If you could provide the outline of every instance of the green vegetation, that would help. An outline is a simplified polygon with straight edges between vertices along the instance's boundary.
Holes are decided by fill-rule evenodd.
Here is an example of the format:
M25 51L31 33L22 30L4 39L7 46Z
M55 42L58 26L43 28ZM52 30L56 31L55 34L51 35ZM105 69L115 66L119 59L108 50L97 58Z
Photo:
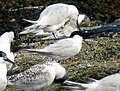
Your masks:
M32 6L37 6L42 5L46 6L53 3L62 2L74 4L78 7L79 11L82 12L86 13L90 18L93 17L92 20L99 20L105 23L111 22L115 20L119 17L120 17L120 4L119 0L69 0L54 0L56 1L50 0L2 0L0 2L0 11L1 9L0 18L0 32L5 30L9 28L13 28L17 30L18 32L23 30L23 28L29 25L31 25L22 20L24 18L35 20L38 18L41 11L41 9L35 10L34 9L30 10L19 10L15 12L11 12L7 10L11 9ZM107 37L103 37L105 38L98 38L86 40L89 44L89 48L85 48L84 44L83 47L79 54L72 58L67 60L68 61L62 61L61 64L66 68L68 72L68 76L69 80L75 81L78 82L87 82L89 78L100 79L108 75L113 74L119 71L120 69L120 38L118 37L111 38ZM13 45L13 49L17 55L15 59L16 65L14 65L12 69L8 72L8 76L13 74L18 73L27 69L31 66L43 60L45 60L48 58L38 55L25 55L21 54L20 50L24 48L42 48L49 44L55 42L53 41L44 41L46 42L40 41L40 37L36 37L34 41L39 41L39 44L38 42L34 44L32 43L29 45L24 44L19 41L16 41L14 47ZM25 35L20 38L25 41L26 40L31 36ZM16 89L12 89L8 87L3 91L17 91ZM11 18L17 20L14 22L10 22ZM58 89L56 86L57 90L54 87L52 91L58 91Z
M86 40L88 42L89 46L87 49L83 44L83 47L79 54L72 58L64 61L59 62L66 68L68 72L68 76L69 80L75 81L78 82L87 82L88 80L88 78L100 79L108 75L113 74L119 71L120 69L120 38L110 38L106 37L102 38L98 38ZM47 57L38 55L27 55L21 54L20 50L19 52L16 52L17 56L16 57L16 65L14 66L13 65L13 69L7 74L9 75L13 74L18 73L29 68L31 66L38 63L39 62L43 60L47 60ZM45 41L44 43L36 42L35 44L31 43L28 45L22 44L18 45L22 47L20 48L43 48L44 46L49 44L53 42L54 41ZM16 91L15 89L13 90L9 88L8 88L4 91ZM53 89L52 91L58 91L58 88L57 86L56 88L57 90ZM17 67L18 68L14 68L15 67Z

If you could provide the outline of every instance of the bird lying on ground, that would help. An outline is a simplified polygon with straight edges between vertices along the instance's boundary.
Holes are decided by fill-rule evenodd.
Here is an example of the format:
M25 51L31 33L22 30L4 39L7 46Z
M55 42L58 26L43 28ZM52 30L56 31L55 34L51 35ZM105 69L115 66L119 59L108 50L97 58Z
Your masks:
M66 71L64 67L63 67L58 63L54 61L50 62L50 59L49 61L41 62L35 65L24 71L20 73L9 76L8 77L7 79L8 81L7 85L11 87L14 87L21 90L28 91L38 91L38 90L42 91L46 91L50 90L50 87L52 83L63 83L66 79Z
M76 88L80 90L79 91L83 90L84 91L120 91L120 73L117 73L106 77L99 80L95 80L94 82L88 83L80 83L69 81L65 81L64 84L63 89L64 87L67 88L74 89L75 85L76 86L75 90Z

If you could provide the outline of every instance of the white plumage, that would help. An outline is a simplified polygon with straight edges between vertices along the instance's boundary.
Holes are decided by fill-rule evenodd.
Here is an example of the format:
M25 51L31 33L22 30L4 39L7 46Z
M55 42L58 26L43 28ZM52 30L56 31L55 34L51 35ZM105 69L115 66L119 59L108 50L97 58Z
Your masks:
M5 61L0 57L0 91L2 91L4 88L5 90L5 88L7 84L7 76L6 78L7 73L7 69Z
M53 33L45 32L42 30L37 31L35 32L35 36L39 35L40 36L51 36L52 34Z
M79 14L78 19L78 25L80 26L82 26L85 25L83 26L88 25L90 24L90 18L85 14Z
M84 90L82 91L120 91L120 74L118 73L111 75L101 79L102 80L95 80L95 82L87 83L89 84L83 83L79 83L68 81L67 81L64 83L71 84L73 85L73 84L79 87L80 87L80 91L81 91L84 87ZM67 88L67 86L65 86L66 88ZM69 87L68 85L68 89ZM72 88L71 86L70 88ZM81 88L82 86L82 89Z
M33 21L25 19L24 20L33 24L33 25L30 26L25 28L25 31L20 32L20 34L35 33L33 32L38 31L42 29L43 29L44 32L52 32L57 36L55 37L62 36L69 36L74 30L75 32L75 30L77 26L77 20L79 21L78 23L81 23L84 19L86 15L84 15L81 17L79 17L79 13L77 8L73 5L71 5L60 3L55 4L50 5L45 9L44 9L40 15L39 19L37 21Z
M7 54L8 59L10 59L13 63L15 59L14 53L13 55L13 52ZM7 70L10 70L13 64L12 64L8 62L6 62L7 68Z
M31 53L35 54L33 53L37 53L49 56L55 59L60 60L64 60L72 57L79 53L79 52L82 47L82 43L83 39L79 34L78 32L80 31L76 31L72 33L71 35L74 33L76 34L74 35L70 38L63 39L59 40L58 41L54 43L49 45L42 49L24 49L25 52Z
M11 52L10 48L11 44L12 41L13 43L14 37L14 32L12 31L7 32L3 33L0 37L0 51L2 51L6 53L6 54Z
M2 91L4 88L5 90L5 88L7 84L7 75L6 77L7 73L7 69L6 62L9 62L10 64L14 63L12 61L8 59L6 53L5 53L1 51L0 52L0 91Z
M4 51L2 52L6 53L6 55L10 60L14 62L14 56L12 51L11 53L11 47L10 49L11 45L12 41L13 43L14 37L14 32L13 31L9 31L8 33L8 31L4 33L0 36L0 51ZM8 62L6 62L7 68L9 70L10 70L13 64L12 64Z
M56 61L49 62L51 61L45 61L45 62L37 64L29 68L29 69L22 72L21 73L10 76L8 76L8 86L18 88L16 89L20 89L26 91L38 91L36 90L44 91L48 91L50 86L53 82L59 82L57 83L62 82L60 83L64 82L65 78L64 78L66 74L66 72L65 68L60 65L61 64L54 62Z

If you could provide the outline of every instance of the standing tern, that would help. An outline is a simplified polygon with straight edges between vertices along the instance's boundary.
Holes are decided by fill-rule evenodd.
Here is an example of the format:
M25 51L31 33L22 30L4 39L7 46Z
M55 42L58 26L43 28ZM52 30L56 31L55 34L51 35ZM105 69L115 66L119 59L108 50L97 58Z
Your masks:
M5 88L7 84L7 75L6 77L7 73L7 69L6 62L8 62L12 64L14 63L6 57L6 53L5 53L1 51L0 52L0 91L2 91L4 88L5 90Z
M1 33L0 40L0 51L4 51L2 52L6 53L7 58L8 58L12 61L14 62L14 55L12 51L11 53L11 43L14 41L15 37L16 34L15 34L14 30L6 30L5 32ZM7 62L6 61L7 69L10 70L12 66L12 64L8 62Z
M36 53L49 56L55 59L60 60L64 60L72 57L79 53L80 49L81 51L83 39L82 37L82 33L81 35L80 31L75 31L71 34L70 38L63 39L59 40L58 41L54 43L49 45L42 49L23 49L24 53L25 52L36 54Z
M79 31L76 31L72 32L69 38L58 40L58 41L54 43L49 45L42 49L24 49L23 51L30 53L37 54L39 54L46 55L58 60L64 60L72 57L79 53L79 51L80 51L82 47L82 43L85 43L86 44L84 40L82 39L87 39L91 37L91 36L95 34L105 32L103 31L91 31L93 30L89 31L80 31L78 27L77 30Z
M22 72L14 75L8 76L8 81L7 85L11 87L14 87L21 90L28 91L48 91L52 83L63 83L66 79L66 71L64 67L63 67L58 63L54 61L50 62L52 61L44 61L46 62L41 62L37 64Z
M28 22L34 24L30 26L29 26L24 29L25 30L19 33L22 34L33 33L42 29L45 32L51 32L55 34L57 36L55 37L59 36L57 34L58 34L62 36L70 36L70 35L76 28L78 23L81 23L85 18L86 20L86 16L85 14L79 15L78 9L73 5L71 5L60 3L56 3L58 4L53 4L48 6L48 7L44 9L40 15L39 19L36 21L29 20L25 19L22 19ZM56 34L57 33L55 32L60 32L58 33Z

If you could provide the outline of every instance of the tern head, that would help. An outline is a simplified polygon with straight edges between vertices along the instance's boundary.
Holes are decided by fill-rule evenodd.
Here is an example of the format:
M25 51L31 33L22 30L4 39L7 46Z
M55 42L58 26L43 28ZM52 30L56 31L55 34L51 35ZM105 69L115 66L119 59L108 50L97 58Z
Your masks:
M3 60L13 64L15 63L8 58L6 53L2 51L0 51L0 58L4 59Z
M69 37L71 38L75 36L75 35L79 35L80 36L84 39L89 39L91 35L95 34L94 33L88 34L90 33L86 33L85 31L78 30L80 31L73 31Z
M17 31L16 33L16 30L11 29L7 29L7 30L1 33L0 34L1 36L0 37L4 38L9 40L10 44L13 40L15 40L19 38Z
M62 83L67 79L66 75L67 73L65 68L58 63L54 62L55 72L56 73L54 83Z
M90 19L87 15L83 14L79 14L78 19L78 25L81 26L89 25L90 21Z
M19 33L14 29L10 29L6 31L9 33L11 33L11 35L13 38L14 40L18 40L19 38ZM12 34L13 34L14 35L12 35Z
M88 47L89 49L88 45L89 47L88 43L83 39L86 39L90 37L81 31L75 31L71 33L70 38L75 37L73 36L78 35L81 37L79 38L81 42L82 40L83 42L83 43L87 49ZM79 36L77 36L77 37L78 37Z
M75 37L73 36L78 35L84 38L84 33L83 33L80 31L75 31L71 33L70 38Z

